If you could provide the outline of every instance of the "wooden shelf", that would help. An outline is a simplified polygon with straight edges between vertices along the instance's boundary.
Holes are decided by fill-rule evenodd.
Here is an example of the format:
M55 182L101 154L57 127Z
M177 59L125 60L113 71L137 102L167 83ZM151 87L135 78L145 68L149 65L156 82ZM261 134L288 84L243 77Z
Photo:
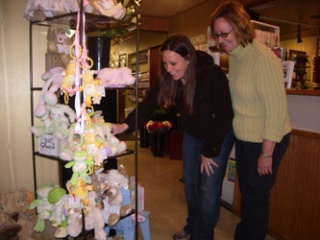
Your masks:
M309 89L286 89L286 93L289 95L296 95L313 96L320 96L320 90L315 90L311 88Z

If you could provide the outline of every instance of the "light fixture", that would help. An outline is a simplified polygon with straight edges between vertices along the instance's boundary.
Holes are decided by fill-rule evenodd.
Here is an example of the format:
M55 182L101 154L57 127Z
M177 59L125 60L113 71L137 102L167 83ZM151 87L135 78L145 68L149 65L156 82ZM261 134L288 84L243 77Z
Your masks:
M298 25L297 30L297 43L299 43L303 42L301 35L300 29L301 31L301 27L302 26Z

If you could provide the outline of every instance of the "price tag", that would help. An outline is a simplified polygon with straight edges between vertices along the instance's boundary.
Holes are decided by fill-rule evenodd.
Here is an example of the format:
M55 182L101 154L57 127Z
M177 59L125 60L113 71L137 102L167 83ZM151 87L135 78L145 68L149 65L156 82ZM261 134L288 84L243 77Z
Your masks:
M81 208L81 204L80 199L74 196L70 196L68 200L69 206L69 208Z

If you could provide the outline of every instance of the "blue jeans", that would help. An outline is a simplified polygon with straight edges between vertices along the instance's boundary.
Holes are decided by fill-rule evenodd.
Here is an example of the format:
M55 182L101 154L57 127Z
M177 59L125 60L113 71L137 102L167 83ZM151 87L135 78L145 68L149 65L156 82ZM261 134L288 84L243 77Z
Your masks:
M234 141L233 131L231 129L225 138L225 139L219 156L212 159L218 164L218 168L213 166L215 172L208 177L205 172L201 174L200 170L201 160L201 149L204 141L197 139L186 133L184 133L183 142L183 179L185 186L185 196L188 210L187 223L183 230L189 233L194 240L212 240L214 236L214 227L216 226L220 212L220 201L222 190L222 184L225 173L228 160Z
M281 160L289 144L290 134L286 134L281 141L282 142L276 144L275 147L272 158L272 169L273 173L271 174L260 176L257 171L257 161L261 152L262 147L262 143L257 143L247 142L236 139L236 165L239 183L239 187L241 195L241 222L237 225L234 239L239 240L265 240L268 228L269 212L269 198L271 189L275 181L278 168Z

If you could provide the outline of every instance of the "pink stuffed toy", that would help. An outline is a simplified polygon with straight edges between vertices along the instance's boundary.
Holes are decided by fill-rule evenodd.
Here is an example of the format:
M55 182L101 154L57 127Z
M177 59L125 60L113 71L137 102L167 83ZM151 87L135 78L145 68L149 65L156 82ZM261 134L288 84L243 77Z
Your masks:
M132 74L132 70L129 68L125 67L122 67L118 68L103 68L100 70L95 72L97 75L96 79L100 79L102 80L102 84L107 88L120 87L126 87L127 85L131 85L135 82L135 78Z

